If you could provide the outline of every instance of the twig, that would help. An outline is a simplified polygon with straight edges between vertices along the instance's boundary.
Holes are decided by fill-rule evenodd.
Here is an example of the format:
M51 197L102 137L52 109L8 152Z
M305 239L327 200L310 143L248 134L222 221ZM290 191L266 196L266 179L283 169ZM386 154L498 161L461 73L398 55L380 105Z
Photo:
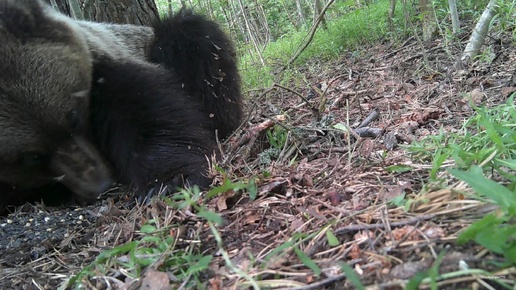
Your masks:
M343 272L342 274L327 278L318 282L313 283L305 286L299 287L290 288L288 289L295 290L305 290L320 289L333 283L342 280L346 278L346 276Z
M411 36L400 46L401 47L397 49L393 51L392 51L386 55L385 54L384 58L388 58L397 53L407 48L405 46L415 37Z
M324 15L329 7L334 1L335 0L330 0L325 6L322 10L320 14L317 18L315 23L313 25L309 34L308 39L305 43L285 65L278 71L281 72L285 70L285 69L295 61L308 46L311 42Z
M272 86L283 89L296 95L299 97L307 104L314 115L314 117L318 120L320 116L320 113L318 109L311 105L310 101L307 99L301 94L289 88L276 83Z
M385 229L387 225L383 224L367 224L363 225L351 225L340 228L334 231L335 234L343 234L349 232L359 231L364 230ZM429 215L424 215L407 219L403 221L395 222L390 223L390 227L397 227L415 223L422 221L431 219L435 217L435 214L427 214Z

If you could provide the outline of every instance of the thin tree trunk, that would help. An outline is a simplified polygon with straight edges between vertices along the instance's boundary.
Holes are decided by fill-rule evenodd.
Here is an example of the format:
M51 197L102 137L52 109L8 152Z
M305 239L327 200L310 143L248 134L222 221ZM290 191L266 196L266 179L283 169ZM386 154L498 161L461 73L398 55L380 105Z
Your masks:
M265 61L262 54L256 39L255 38L255 34L254 36L251 28L251 24L248 18L246 11L247 8L243 5L242 0L238 0L242 14L244 19L244 23L248 33L250 39L255 49L255 50L259 57L262 64L263 65L265 65Z
M395 13L396 5L397 0L390 0L390 7L388 13L388 23L389 29L392 33L393 32L395 31L394 24L394 17Z
M456 0L448 0L449 4L449 7L451 16L453 33L457 33L457 32L460 28L460 23L457 8Z
M82 10L81 9L81 4L80 6L79 0L68 0L70 16L74 18L75 19L82 20L84 19L84 15Z
M314 25L318 19L320 23L321 22L322 22L322 26L324 30L328 30L326 20L324 16L325 13L322 13L322 7L321 0L315 0L314 5Z
M490 24L492 19L496 13L497 4L497 0L490 0L487 6L475 27L463 53L461 60L465 61L469 61L478 55L481 47L484 43L485 38L489 29Z
M435 20L433 16L433 12L432 1L430 0L420 0L420 8L422 16L422 25L423 37L423 41L430 41L433 35L436 30L436 24Z
M167 4L168 9L168 13L172 13L173 11L172 4L172 0L168 0L167 2L168 6Z
M84 14L86 19L102 22L106 22L124 24L151 25L159 16L154 0L121 0L113 1L95 0L93 4L85 7Z
M68 15L70 15L70 8L67 0L46 0L46 2L50 4L53 8L62 13Z
M309 45L313 39L314 36L317 30L317 28L321 22L328 8L333 4L334 0L329 0L328 2L322 10L315 22L312 26L311 30L309 33L307 41L296 52L289 60L286 65L281 68L280 71L284 70L294 62Z
M262 36L261 38L260 36L261 42L261 44L265 47L270 40L271 36L270 27L267 20L267 17L262 5L256 2L255 1L255 5L257 12L257 19L256 23L258 27L262 27L262 30L256 30L261 32Z
M298 18L298 22L299 26L300 26L306 23L306 19L304 15L303 8L301 4L300 0L295 0L297 10Z

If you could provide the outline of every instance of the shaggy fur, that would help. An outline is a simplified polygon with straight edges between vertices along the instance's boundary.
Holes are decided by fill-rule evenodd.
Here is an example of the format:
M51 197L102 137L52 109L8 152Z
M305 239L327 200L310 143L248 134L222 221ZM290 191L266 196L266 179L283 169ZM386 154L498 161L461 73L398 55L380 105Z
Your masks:
M0 0L0 115L0 188L29 190L57 182L63 184L76 195L84 199L93 199L117 181L144 195L160 184L174 186L195 185L206 186L212 181L207 177L208 159L214 152L216 137L225 138L238 127L242 116L240 85L233 45L216 23L187 11L166 17L154 24L152 28L130 25L104 24L74 20L58 13L37 0ZM0 195L0 202L7 194L3 191Z
M206 188L212 181L207 177L208 157L212 154L215 145L214 134L210 129L212 120L202 113L202 109L190 100L184 93L180 83L172 83L178 79L165 69L151 65L144 65L133 62L107 63L95 65L94 79L99 80L93 86L90 108L90 123L93 141L114 167L116 180L124 184L130 184L135 188L145 188L152 184L165 184L175 186L182 186L184 181L170 177L182 177L187 185L198 185Z

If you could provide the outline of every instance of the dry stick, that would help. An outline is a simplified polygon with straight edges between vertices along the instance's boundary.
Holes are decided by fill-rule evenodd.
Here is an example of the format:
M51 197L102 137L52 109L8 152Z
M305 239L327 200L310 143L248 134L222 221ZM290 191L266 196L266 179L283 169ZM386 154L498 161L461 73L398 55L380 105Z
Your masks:
M396 54L402 50L406 49L408 46L408 44L414 37L415 36L411 36L397 49L393 51L392 51L384 56L384 58L388 58ZM407 47L405 47L406 45Z
M343 234L348 232L364 230L383 229L385 229L386 225L384 224L366 224L364 225L351 225L343 227L340 228L334 231L334 234ZM424 215L407 219L402 221L396 222L392 222L389 227L396 227L403 226L409 224L416 223L420 221L427 220L434 218L437 215L433 214L426 214L428 215Z
M310 284L305 286L290 288L288 289L295 290L305 290L320 289L325 286L327 286L335 282L342 280L346 278L346 274L342 273L342 274L327 278L321 281Z
M340 74L342 75L338 75L328 82L328 83L325 89L322 93L321 95L321 99L318 110L320 111L318 112L323 112L325 109L327 98L326 96L329 89L332 84L339 79L344 76L346 76L346 74Z
M309 100L307 99L301 94L295 91L294 90L276 83L274 83L273 86L276 87L283 89L296 95L300 97L306 104L310 106L311 105ZM315 108L311 109L314 110L315 110Z
M304 96L297 92L289 88L276 83L272 86L283 89L296 95L304 101L308 106L316 119L319 119L320 116L320 112L318 110L318 109L311 105L310 101L304 97Z
M411 56L401 61L404 62L404 63L407 62L413 61L412 60L423 56L424 58L425 56L425 54L429 54L437 50L442 49L442 47L438 46L436 46L426 51L422 52L419 53Z
M330 0L325 6L322 10L320 14L317 18L315 23L314 23L308 36L308 40L305 43L295 54L286 64L286 65L281 68L278 73L283 71L296 60L312 41L316 31L324 15L329 7L334 1L335 0Z

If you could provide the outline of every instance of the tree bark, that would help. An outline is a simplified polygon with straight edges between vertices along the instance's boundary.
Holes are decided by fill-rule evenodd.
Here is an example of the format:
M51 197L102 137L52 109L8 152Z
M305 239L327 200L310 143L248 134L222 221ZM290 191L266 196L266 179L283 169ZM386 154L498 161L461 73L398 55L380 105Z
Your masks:
M159 18L158 10L153 0L119 0L115 1L95 0L89 5L85 5L84 12L85 19L90 20L94 20L100 22L107 22L121 24L151 25L153 22Z
M301 4L300 0L295 0L297 10L298 18L298 25L300 26L306 23L306 19L304 13L303 8Z
M394 23L394 18L396 7L396 0L390 0L390 5L388 13L388 22L389 30L392 32L396 31L395 30Z
M325 17L324 18L324 14L322 11L322 5L321 0L315 0L314 5L314 24L318 21L322 23L322 27L325 31L326 30L328 29Z
M457 33L457 32L460 28L460 23L457 8L456 0L448 0L449 4L450 14L451 16L453 33Z
M265 65L265 61L262 54L259 46L258 41L256 38L256 34L254 32L253 34L252 24L249 19L247 13L247 8L248 7L243 4L242 0L238 0L246 29L248 34L249 38L253 45L257 54L258 54L260 61L262 65Z
M484 43L485 38L489 29L490 24L492 19L496 13L497 4L497 0L490 0L487 6L476 25L468 42L461 58L464 61L468 61L472 59L478 55L481 47Z
M433 12L432 1L430 0L420 0L420 8L422 16L422 27L423 41L427 41L431 40L433 35L436 30L437 27Z
M70 15L70 7L67 0L45 0L45 1L57 10L64 14L69 15Z
M123 24L150 25L160 17L154 0L118 0L114 1L110 0L44 0L57 10L64 14L76 19L82 20L82 19L100 22L105 22Z

